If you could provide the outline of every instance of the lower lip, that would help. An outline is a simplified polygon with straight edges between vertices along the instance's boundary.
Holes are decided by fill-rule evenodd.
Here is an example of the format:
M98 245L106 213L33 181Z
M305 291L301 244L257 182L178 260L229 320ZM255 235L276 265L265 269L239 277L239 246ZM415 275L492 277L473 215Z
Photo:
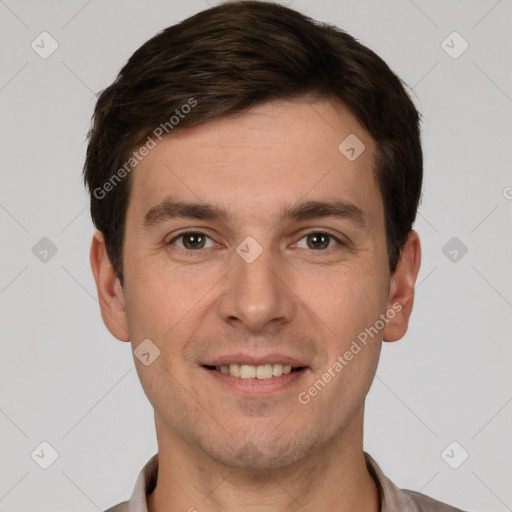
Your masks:
M307 368L279 376L266 379L249 378L247 379L233 376L229 374L225 374L219 371L201 367L209 374L221 384L230 388L230 389L249 396L260 395L267 395L281 390L288 386L292 385L301 379L307 371Z

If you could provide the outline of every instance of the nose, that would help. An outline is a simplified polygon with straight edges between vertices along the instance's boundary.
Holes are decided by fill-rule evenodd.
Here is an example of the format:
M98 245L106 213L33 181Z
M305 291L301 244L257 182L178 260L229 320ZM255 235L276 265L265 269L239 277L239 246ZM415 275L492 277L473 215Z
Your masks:
M233 270L227 274L223 292L220 302L219 312L223 320L235 326L236 323L242 323L252 331L259 331L269 327L274 327L291 321L296 310L297 304L297 298L293 291L293 285L292 278L288 270L290 267L275 254L270 247L265 247L260 255L253 261L244 258L237 253L233 254Z

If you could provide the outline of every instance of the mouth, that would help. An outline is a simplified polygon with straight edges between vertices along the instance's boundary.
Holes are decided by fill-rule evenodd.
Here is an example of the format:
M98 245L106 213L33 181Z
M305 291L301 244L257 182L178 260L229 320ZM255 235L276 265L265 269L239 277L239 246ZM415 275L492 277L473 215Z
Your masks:
M219 385L224 390L230 393L235 393L246 398L269 398L283 392L293 393L297 389L305 387L304 379L308 372L309 367L285 365L278 363L259 364L254 365L235 363L216 365L203 365L202 368L211 379L212 385ZM209 384L205 384L208 390Z
M274 364L270 363L255 365L244 364L240 363L233 363L228 365L204 365L204 368L240 379L256 379L260 380L275 379L289 374L303 371L306 368L302 366L293 366L285 364L275 363Z
M202 362L200 366L210 378L212 385L217 386L230 393L234 392L240 396L247 398L268 398L282 392L292 393L296 388L305 386L305 379L311 369L305 362L297 358L275 352L263 354L239 353L220 355L214 358Z

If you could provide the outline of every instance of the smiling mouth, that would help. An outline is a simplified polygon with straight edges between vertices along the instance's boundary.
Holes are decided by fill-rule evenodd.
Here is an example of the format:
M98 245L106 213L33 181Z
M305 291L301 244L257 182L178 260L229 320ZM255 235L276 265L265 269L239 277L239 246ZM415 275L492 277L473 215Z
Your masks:
M226 374L243 379L259 379L261 380L274 378L289 374L294 372L298 372L304 369L304 367L293 367L289 365L275 364L268 364L253 366L254 365L238 364L229 364L231 365L211 366L205 365L204 367L210 370L217 371L221 373Z

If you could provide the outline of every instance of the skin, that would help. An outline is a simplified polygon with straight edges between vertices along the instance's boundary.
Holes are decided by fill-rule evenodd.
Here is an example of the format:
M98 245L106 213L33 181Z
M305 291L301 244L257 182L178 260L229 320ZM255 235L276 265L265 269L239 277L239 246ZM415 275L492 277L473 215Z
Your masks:
M396 272L390 277L387 259L383 204L373 173L375 142L343 104L328 100L312 102L299 100L266 102L237 117L221 118L171 135L156 146L132 171L132 192L128 208L124 249L125 286L123 290L109 262L101 232L94 233L91 249L91 262L106 326L117 339L131 342L133 350L147 337L160 349L160 356L147 366L133 358L144 390L154 409L159 453L159 471L156 489L148 498L149 512L172 510L225 511L378 511L377 490L363 459L364 401L374 377L382 344L400 339L407 332L421 256L419 236L411 230ZM246 396L222 384L200 365L209 359L234 352L260 355L280 352L297 358L307 366L296 381L268 396ZM310 199L325 200L335 198L350 201L365 211L368 227L365 232L347 219L329 218L279 222L280 206ZM170 194L183 201L202 201L226 208L233 217L227 222L179 218L145 229L142 222L147 211ZM396 304L402 308L306 406L299 402L297 393L308 390L349 347L359 334ZM349 161L337 147L350 134L355 134L367 148L355 161ZM256 260L249 264L236 253L236 247L250 235L264 250ZM187 236L165 245L188 228L208 236L201 244ZM321 249L311 243L317 233L329 233L344 243L329 237Z

